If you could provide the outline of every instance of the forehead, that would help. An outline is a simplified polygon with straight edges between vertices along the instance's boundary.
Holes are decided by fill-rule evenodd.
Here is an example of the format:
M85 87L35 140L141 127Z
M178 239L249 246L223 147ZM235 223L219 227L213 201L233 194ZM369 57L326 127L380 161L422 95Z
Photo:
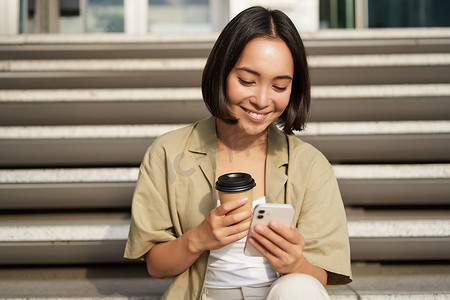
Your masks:
M293 75L294 67L293 60L291 52L284 41L280 39L273 39L262 37L257 37L259 38L252 39L244 48L234 68L246 67L259 72L263 70L272 72L269 73L277 73L277 75Z

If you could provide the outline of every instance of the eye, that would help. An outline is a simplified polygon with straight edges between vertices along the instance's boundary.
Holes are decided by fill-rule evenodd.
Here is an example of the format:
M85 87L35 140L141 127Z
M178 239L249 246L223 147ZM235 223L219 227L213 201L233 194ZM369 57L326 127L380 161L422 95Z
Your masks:
M253 84L255 82L246 81L238 77L239 82L244 85L247 86L249 86Z
M288 88L286 87L273 86L273 88L277 91L281 92L286 90Z

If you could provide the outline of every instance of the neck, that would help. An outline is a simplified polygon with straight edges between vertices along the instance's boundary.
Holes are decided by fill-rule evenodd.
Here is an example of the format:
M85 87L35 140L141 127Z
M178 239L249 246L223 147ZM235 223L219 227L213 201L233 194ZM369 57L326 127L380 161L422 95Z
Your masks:
M250 150L253 148L259 148L259 150L265 151L267 147L268 133L267 129L263 132L255 135L251 135L239 129L239 127L235 124L229 124L222 121L223 120L216 119L216 128L217 134L218 148L224 148L228 149L232 151L245 151Z

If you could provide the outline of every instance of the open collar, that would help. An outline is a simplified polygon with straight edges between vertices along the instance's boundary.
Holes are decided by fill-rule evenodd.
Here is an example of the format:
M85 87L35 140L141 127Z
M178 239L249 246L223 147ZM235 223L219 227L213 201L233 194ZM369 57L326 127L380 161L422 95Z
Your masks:
M268 148L266 164L266 201L269 203L284 203L284 196L283 189L287 180L287 168L289 156L288 153L288 143L286 135L278 129L276 125L271 124L268 129Z
M266 163L266 201L270 203L284 203L284 197L283 188L287 180L288 150L288 144L286 135L278 129L276 125L272 124L268 127L268 149ZM195 124L191 140L188 148L190 152L202 155L199 159L199 166L212 188L214 188L216 179L217 143L215 117L211 117Z
M215 180L216 174L215 175L217 156L217 141L215 119L214 117L210 117L195 124L194 127L191 140L188 149L191 153L195 153L200 155L203 157L199 157L199 166L212 188L214 188L215 184Z

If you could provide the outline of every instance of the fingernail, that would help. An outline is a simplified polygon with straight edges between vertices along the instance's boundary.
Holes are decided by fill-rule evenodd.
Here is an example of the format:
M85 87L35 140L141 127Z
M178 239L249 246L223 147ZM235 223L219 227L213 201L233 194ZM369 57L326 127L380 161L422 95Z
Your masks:
M264 228L262 227L263 226L257 225L254 227L256 232L259 233L263 233L264 232Z
M276 229L278 228L278 224L274 221L271 221L269 225L271 228Z

